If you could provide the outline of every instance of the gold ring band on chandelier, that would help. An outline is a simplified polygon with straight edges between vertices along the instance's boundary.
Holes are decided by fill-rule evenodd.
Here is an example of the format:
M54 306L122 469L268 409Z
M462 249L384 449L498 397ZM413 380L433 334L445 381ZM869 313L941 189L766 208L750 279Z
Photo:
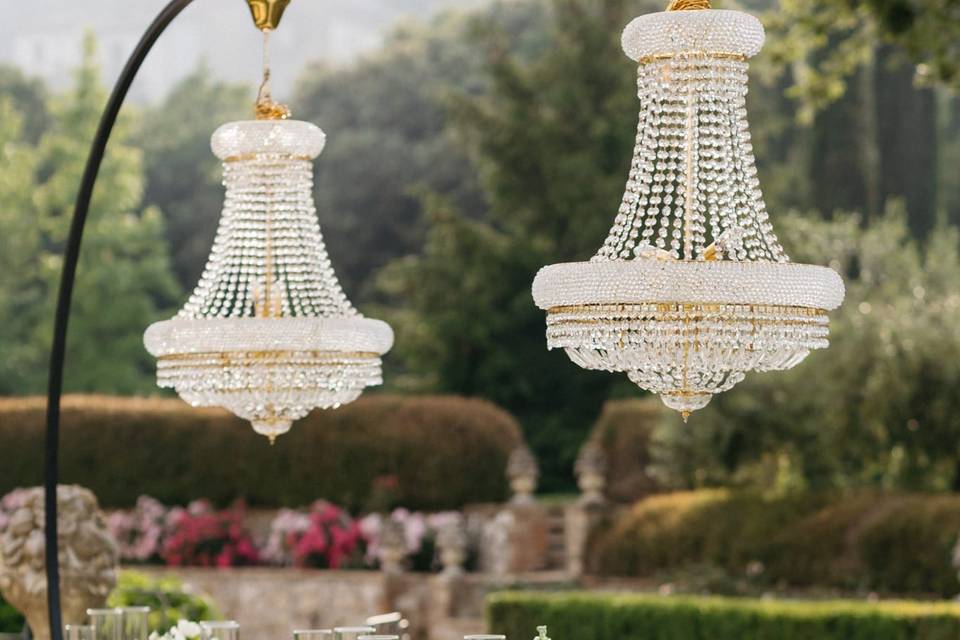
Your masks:
M640 65L676 59L685 57L690 58L697 58L727 60L742 62L746 62L749 58L743 54L728 52L710 52L691 51L687 52L681 52L665 53L643 56L637 60L637 64Z

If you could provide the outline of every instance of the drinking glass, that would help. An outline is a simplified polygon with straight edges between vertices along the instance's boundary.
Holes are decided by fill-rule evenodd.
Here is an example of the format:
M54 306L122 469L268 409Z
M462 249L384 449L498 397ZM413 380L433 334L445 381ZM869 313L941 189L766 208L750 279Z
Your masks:
M64 626L65 640L95 640L94 626L90 625L75 625L69 624Z
M92 625L95 640L122 640L122 616L120 610L113 608L101 608L97 609L87 609L87 614L91 627Z
M148 617L150 612L150 608L145 606L117 608L121 615L121 640L147 640L149 633Z
M359 640L360 637L370 635L376 633L376 628L369 626L355 626L353 627L348 626L344 627L335 627L333 630L333 640Z
M303 630L293 630L293 640L332 640L333 636L333 631L330 629L307 629Z
M234 621L201 621L200 623L202 640L239 640L239 624Z

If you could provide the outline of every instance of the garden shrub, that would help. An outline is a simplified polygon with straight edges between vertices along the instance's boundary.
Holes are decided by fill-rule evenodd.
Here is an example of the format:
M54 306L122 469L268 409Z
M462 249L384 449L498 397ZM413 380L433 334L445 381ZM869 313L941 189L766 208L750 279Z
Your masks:
M177 578L171 576L156 578L134 571L122 571L119 576L117 585L107 601L110 607L148 606L152 609L149 618L150 630L162 633L182 619L194 621L219 619L220 615L212 601L207 597L194 591Z
M222 506L243 498L250 506L295 507L323 498L357 511L375 500L378 510L400 505L413 509L435 510L459 507L469 503L501 501L509 494L504 474L507 458L521 440L519 428L513 417L486 401L458 397L370 395L334 411L316 411L298 423L272 447L245 422L221 410L192 408L178 400L69 396L64 399L61 441L61 476L64 482L75 482L93 490L104 507L130 507L144 493L168 504L185 504L200 496ZM0 481L0 495L18 486L41 483L45 401L39 398L0 398L0 445L5 469Z
M649 577L710 567L720 568L733 578L748 575L757 586L834 588L851 591L954 596L960 591L960 582L952 563L953 549L960 531L960 496L868 493L826 494L773 497L717 489L659 495L647 498L619 516L609 528L599 533L592 550L591 567L600 574Z
M501 592L488 597L486 610L490 630L515 640L533 637L536 625L547 624L550 636L583 640L622 640L627 638L650 640L946 640L960 637L960 605L952 603L929 603L894 601L875 603L851 601L787 601L698 597L571 593L557 594Z
M607 402L593 427L590 438L601 446L607 457L606 487L605 492L608 498L616 502L630 502L658 491L661 487L649 471L652 462L651 443L654 429L663 409L662 403L656 398L612 400Z
M907 496L893 504L885 516L874 521L861 532L858 543L859 556L872 588L910 592L928 591L946 596L955 596L960 588L957 571L952 562L954 550L960 530L960 495L924 496Z
M595 548L596 567L601 573L617 575L648 575L689 564L714 564L736 574L742 574L750 563L764 560L774 536L798 516L812 511L822 504L823 498L812 496L769 498L754 494L740 494L722 490L703 490L694 492L679 492L654 496L641 501L617 521L607 534L599 536Z
M25 624L25 620L21 613L0 596L0 633L18 633L22 631Z

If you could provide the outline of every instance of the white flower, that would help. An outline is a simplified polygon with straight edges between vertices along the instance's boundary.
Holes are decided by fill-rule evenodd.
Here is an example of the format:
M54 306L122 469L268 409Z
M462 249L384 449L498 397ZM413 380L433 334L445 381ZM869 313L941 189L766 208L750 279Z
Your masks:
M180 620L177 625L176 630L185 638L191 640L199 637L201 632L200 626L197 623L185 620Z

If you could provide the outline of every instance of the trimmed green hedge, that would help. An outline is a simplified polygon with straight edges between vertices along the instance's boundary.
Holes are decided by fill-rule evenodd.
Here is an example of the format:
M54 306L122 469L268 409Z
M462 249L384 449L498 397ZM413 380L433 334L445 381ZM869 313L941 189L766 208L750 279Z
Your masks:
M317 411L298 423L272 447L245 422L219 410L196 410L177 400L76 396L64 398L61 442L61 480L91 488L105 507L130 507L141 493L150 495L167 504L182 504L203 496L222 506L240 497L253 507L301 506L321 497L353 509L382 509L401 504L412 509L432 510L454 508L470 503L504 500L509 493L504 474L508 456L521 440L518 424L508 413L485 401L456 397L371 395L334 411ZM45 401L37 398L0 398L0 449L4 471L0 476L0 495L16 487L41 484Z
M606 455L607 465L605 496L616 502L630 502L659 491L662 487L649 471L652 462L651 451L651 441L656 424L664 409L663 403L654 397L636 399L611 400L606 403L592 430L590 439L600 444Z
M960 605L949 603L929 603L894 601L875 603L851 601L787 601L694 597L571 593L553 594L505 592L491 595L487 601L488 626L493 633L506 634L509 640L525 640L534 637L536 625L547 624L549 636L559 639L594 640L756 640L953 640L960 636Z
M960 592L956 569L952 566L952 555L960 527L960 496L889 494L868 492L845 495L803 495L795 497L769 497L714 490L657 495L638 502L631 510L621 514L610 528L596 536L590 565L595 572L607 575L650 577L675 571L701 570L705 567L717 567L736 579L752 573L751 580L759 586L810 587L906 594L933 594L950 598Z

